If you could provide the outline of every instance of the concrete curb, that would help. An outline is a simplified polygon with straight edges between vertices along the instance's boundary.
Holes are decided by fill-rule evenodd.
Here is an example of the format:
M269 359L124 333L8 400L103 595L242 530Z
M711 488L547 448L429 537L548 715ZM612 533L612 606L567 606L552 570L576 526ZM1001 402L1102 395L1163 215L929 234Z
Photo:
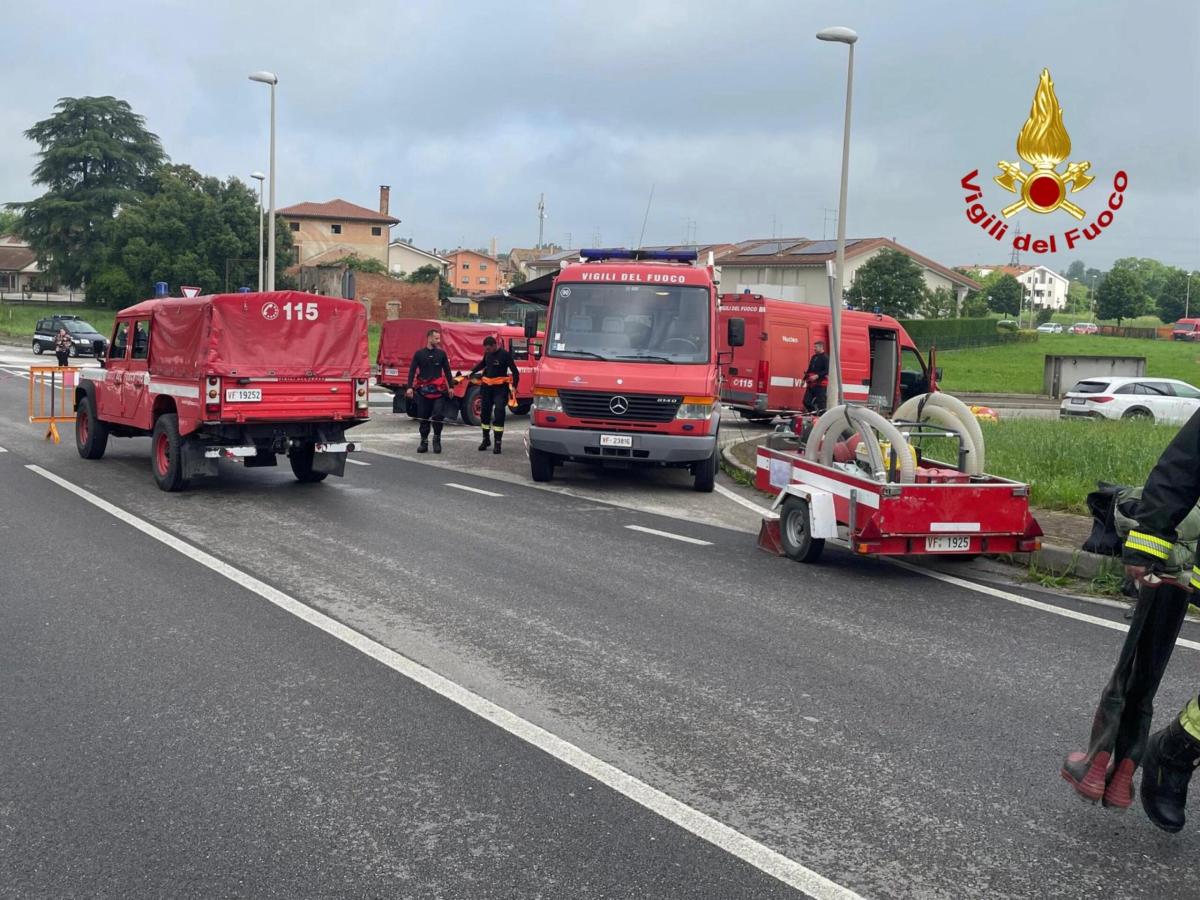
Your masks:
M1067 575L1086 580L1094 579L1107 571L1119 571L1121 566L1120 558L1109 557L1053 544L1043 544L1042 549L1035 554L1017 554L1012 557L1015 563L1026 568L1032 563L1040 569L1059 575ZM744 464L734 456L733 448L741 444L758 443L754 438L726 445L721 452L727 465L752 477L756 476L756 470Z

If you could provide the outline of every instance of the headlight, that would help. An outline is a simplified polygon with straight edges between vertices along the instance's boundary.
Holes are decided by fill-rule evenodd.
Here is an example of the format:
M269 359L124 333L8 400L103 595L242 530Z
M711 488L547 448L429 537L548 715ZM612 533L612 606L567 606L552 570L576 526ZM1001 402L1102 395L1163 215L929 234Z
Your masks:
M533 401L533 409L548 412L562 412L563 409L561 401L556 390L550 389L535 389Z
M677 411L676 420L704 420L710 418L713 413L716 402L715 398L709 397L696 397L686 396Z

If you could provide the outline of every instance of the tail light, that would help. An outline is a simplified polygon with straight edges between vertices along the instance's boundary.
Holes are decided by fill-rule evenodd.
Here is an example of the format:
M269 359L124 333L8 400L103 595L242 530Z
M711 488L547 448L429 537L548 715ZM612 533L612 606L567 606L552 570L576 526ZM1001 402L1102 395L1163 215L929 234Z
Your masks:
M204 406L206 419L214 419L219 417L220 413L220 405L221 387L220 378L216 377L210 377L206 378Z
M766 360L760 360L758 364L756 379L756 393L766 393L768 389L769 375L769 362Z
M356 407L360 409L367 409L369 400L368 379L355 379L355 395Z
M1109 402L1115 399L1114 397L1110 396L1089 396L1087 399L1092 402L1099 403L1104 403Z

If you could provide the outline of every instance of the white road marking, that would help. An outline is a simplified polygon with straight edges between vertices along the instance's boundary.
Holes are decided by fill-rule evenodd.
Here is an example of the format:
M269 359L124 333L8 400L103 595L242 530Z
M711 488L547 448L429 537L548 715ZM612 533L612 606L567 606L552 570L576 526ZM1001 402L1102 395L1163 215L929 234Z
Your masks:
M892 559L893 564L922 575L1019 605L1117 631L1126 632L1130 629L1127 624L1057 606L993 587L979 584L954 576L930 570L898 560ZM1200 651L1200 641L1189 640L1181 637L1177 639L1176 645Z
M28 464L29 469L135 529L262 598L461 707L623 795L656 814L786 884L819 900L864 900L858 894L703 813L508 710L492 702L273 587L94 494L38 466Z
M478 494L491 497L503 497L503 494L470 486L457 483L445 483L445 486L459 490Z
M0 447L0 453L6 453L8 452L6 448L2 447Z
M660 530L637 525L624 525L626 529L671 539L696 545L705 546L712 546L712 542Z
M778 519L778 514L761 505L739 495L735 492L718 483L713 486L718 493L770 519Z
M364 466L370 466L371 464L367 462L348 458L347 457L346 462L353 465Z

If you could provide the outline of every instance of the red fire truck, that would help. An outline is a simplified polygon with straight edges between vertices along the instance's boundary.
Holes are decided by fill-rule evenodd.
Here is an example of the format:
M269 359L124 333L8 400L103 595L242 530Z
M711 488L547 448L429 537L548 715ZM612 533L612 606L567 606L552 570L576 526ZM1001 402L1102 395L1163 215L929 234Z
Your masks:
M414 353L425 346L428 331L435 328L441 332L443 348L447 354L452 371L456 374L469 372L483 356L482 341L489 336L495 336L513 357L521 376L516 395L515 413L523 415L529 412L532 401L534 363L531 357L530 344L521 326L478 323L448 322L430 319L398 319L384 322L377 357L378 371L377 384L393 393L393 412L405 411L411 418L416 416L415 401L405 399L409 369ZM480 423L480 386L463 379L457 379L452 391L459 411L465 424L477 427Z
M100 369L83 369L75 397L77 450L85 459L100 459L110 437L151 436L152 473L159 487L169 492L184 489L192 477L216 475L219 459L239 460L247 467L275 466L278 453L286 453L297 480L317 483L330 474L343 475L347 453L362 447L346 439L345 432L368 418L369 349L365 308L353 301L289 291L151 299L121 311L116 317L108 354Z
M748 338L743 348L721 347L732 352L728 375L722 387L722 402L746 419L762 420L802 411L805 392L804 374L816 340L822 340L827 348L832 346L829 334L831 314L829 307L768 298L753 293L721 295L718 321L724 322L735 316L744 319ZM928 367L905 329L891 316L848 310L841 317L841 354L843 394L848 402L864 403L888 413L909 397L927 392L930 384Z
M698 491L712 491L718 466L719 387L716 290L711 266L697 266L695 252L624 250L581 250L579 262L566 265L550 279L545 343L537 370L528 443L532 479L539 482L552 480L554 469L566 461L625 466L637 465L688 467ZM728 321L727 346L742 346L741 319ZM537 323L532 313L527 316L525 335L532 337Z

